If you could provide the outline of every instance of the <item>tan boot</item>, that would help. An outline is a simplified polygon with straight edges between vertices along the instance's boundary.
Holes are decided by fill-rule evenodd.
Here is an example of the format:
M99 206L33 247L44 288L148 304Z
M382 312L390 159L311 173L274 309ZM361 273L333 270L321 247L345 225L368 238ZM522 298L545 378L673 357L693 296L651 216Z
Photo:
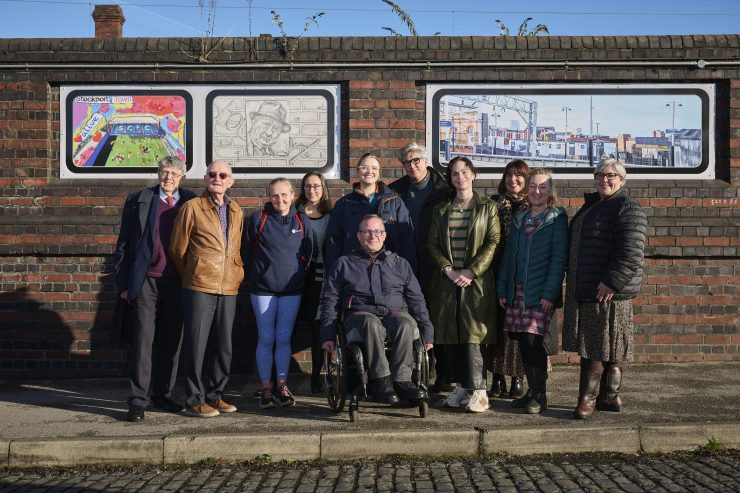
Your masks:
M578 404L574 411L574 419L586 419L592 415L596 406L596 400L597 388L603 372L603 367L602 362L581 358L581 365Z

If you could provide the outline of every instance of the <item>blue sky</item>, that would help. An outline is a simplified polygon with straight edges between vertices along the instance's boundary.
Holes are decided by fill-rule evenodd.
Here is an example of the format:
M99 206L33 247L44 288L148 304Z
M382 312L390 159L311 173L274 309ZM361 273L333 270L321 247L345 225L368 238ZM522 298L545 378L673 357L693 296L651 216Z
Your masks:
M410 14L420 35L495 35L500 33L494 19L500 19L514 31L526 17L534 17L530 24L545 23L553 35L714 34L736 34L740 25L740 0L624 0L619 2L520 0L515 2L495 0L466 1L462 0L395 0L398 4ZM160 37L199 36L203 26L197 0L136 0L129 2L106 0L0 0L0 38L35 38L54 37L81 38L94 36L94 24L90 16L95 3L117 3L123 7L125 16L124 33L125 37ZM300 35L305 18L319 12L324 12L317 25L312 25L305 36L375 36L389 34L382 27L389 27L403 34L408 33L404 25L382 0L351 1L343 0L251 0L251 34L268 33L279 36L278 27L271 25L271 10L276 10L284 21L287 35ZM249 0L217 0L215 34L222 36L250 36Z

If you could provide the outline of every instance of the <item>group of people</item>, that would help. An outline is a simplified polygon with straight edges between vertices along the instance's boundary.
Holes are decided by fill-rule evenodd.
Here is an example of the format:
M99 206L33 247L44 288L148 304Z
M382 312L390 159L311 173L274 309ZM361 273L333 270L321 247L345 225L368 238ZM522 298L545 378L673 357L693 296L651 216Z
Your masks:
M516 159L506 166L497 197L487 198L475 192L476 166L466 157L453 157L444 175L429 165L425 147L412 142L397 152L406 175L387 186L382 180L379 158L367 153L357 161L358 183L332 207L324 176L314 171L304 175L297 198L290 179L276 178L268 184L268 203L247 218L225 192L235 183L229 164L219 160L209 165L204 180L206 189L200 197L178 186L186 171L182 162L166 157L159 164L159 185L136 192L126 200L116 252L116 282L121 302L131 309L133 324L132 371L128 421L140 421L148 404L177 413L184 409L172 396L181 345L186 387L185 414L206 418L237 409L222 398L231 363L231 334L239 285L245 279L258 330L256 357L261 408L293 405L296 399L287 384L292 332L297 320L305 321L312 330L312 392L322 392L321 369L324 351L334 352L337 331L363 347L371 396L384 403L425 399L427 390L412 381L412 342L419 338L433 357L436 379L432 391L447 392L445 406L481 413L489 409L487 370L493 371L492 396L505 396L505 376L512 376L512 405L534 415L547 409L546 385L549 356L557 342L550 329L556 308L563 307L563 348L581 355L579 397L574 418L586 418L596 410L620 411L621 364L633 358L632 300L641 284L646 219L640 205L625 192L626 169L616 160L602 161L594 171L595 187L569 225L566 210L558 206L551 173ZM208 338L214 339L214 357L205 383L201 377ZM526 377L529 389L524 393L521 378ZM567 270L565 298L561 290Z

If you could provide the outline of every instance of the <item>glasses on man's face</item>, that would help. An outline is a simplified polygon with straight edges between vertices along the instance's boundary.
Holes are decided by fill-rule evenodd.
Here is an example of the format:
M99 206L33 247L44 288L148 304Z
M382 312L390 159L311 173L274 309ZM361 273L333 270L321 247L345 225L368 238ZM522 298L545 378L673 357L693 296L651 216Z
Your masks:
M217 176L222 180L224 180L230 176L231 175L225 172L221 172L209 171L208 174L209 178L212 179L216 178Z
M595 173L594 176L595 180L599 181L604 179L605 177L608 181L612 181L615 179L619 176L617 173L609 172L611 173Z
M367 236L374 236L378 237L383 236L386 232L385 230L379 229L368 229L366 230L361 230L359 231L362 235Z
M414 157L414 158L401 161L402 165L407 168L413 165L414 166L418 166L420 163L422 159L421 157Z
M379 167L364 165L359 165L357 169L361 172L366 172L371 171L376 172L376 173L380 171Z
M320 184L307 184L302 187L306 190L317 190L322 188L322 185Z
M178 171L174 171L166 170L165 171L160 171L159 174L162 178L166 177L178 178L184 175Z

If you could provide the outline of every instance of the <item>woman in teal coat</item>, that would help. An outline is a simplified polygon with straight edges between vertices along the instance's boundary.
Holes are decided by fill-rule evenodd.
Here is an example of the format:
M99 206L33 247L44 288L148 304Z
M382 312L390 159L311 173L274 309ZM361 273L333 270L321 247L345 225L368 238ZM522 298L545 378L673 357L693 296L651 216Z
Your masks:
M552 206L555 199L550 171L543 169L533 169L527 179L525 187L531 207L518 213L512 221L497 282L500 306L506 310L504 325L504 331L516 333L520 344L529 390L522 398L514 400L512 406L526 409L527 414L537 414L546 409L547 354L544 343L544 337L548 330L555 308L562 305L562 286L568 255L568 223L565 209Z

